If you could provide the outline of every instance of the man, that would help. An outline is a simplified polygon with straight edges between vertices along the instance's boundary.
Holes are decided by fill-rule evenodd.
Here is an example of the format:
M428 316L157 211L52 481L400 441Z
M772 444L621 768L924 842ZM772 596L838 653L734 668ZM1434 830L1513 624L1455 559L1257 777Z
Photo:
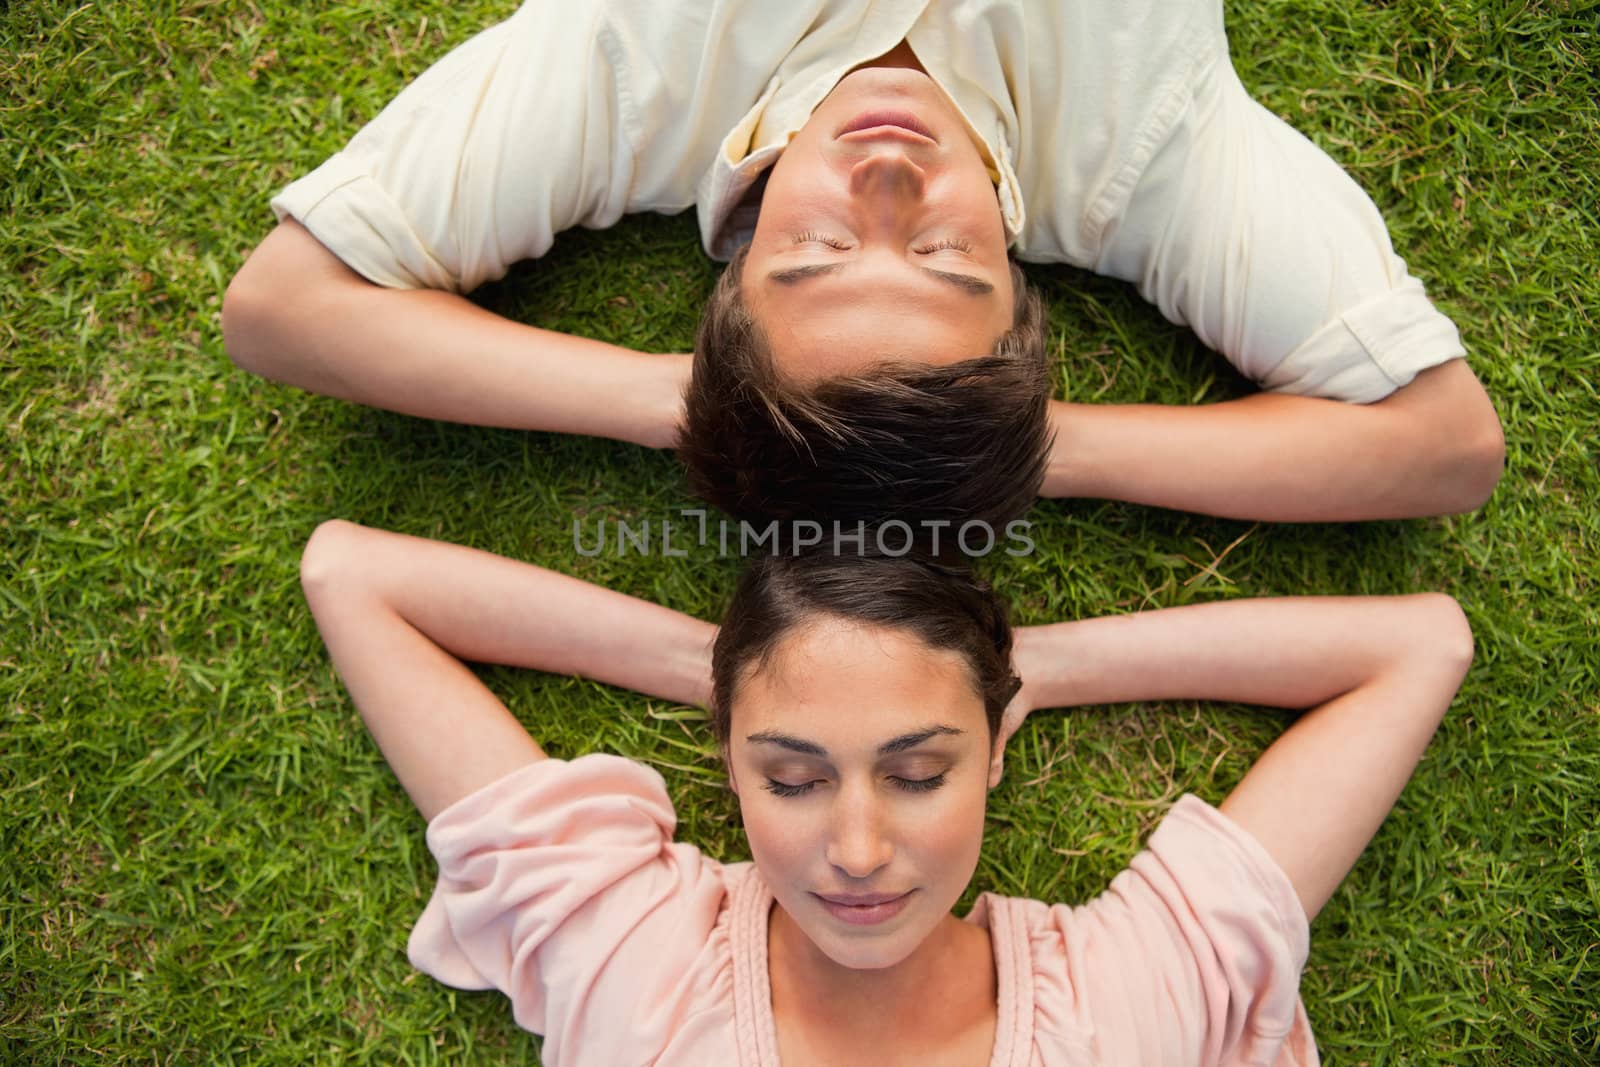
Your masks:
M830 511L843 519L908 513L999 518L1018 513L1032 495L1106 497L1235 517L1290 521L1384 518L1470 510L1489 496L1504 452L1495 411L1465 362L1455 327L1434 309L1393 251L1372 202L1321 152L1249 100L1229 64L1219 4L950 2L659 5L637 0L580 4L529 3L431 68L340 153L273 200L281 222L230 285L222 319L230 354L247 369L319 391L412 414L492 425L597 434L659 447L678 443L697 491L736 514ZM629 211L680 209L696 203L707 252L734 260L707 309L694 360L642 353L505 321L458 295L547 250L560 228L609 225ZM1208 407L1073 405L1047 400L1041 313L1006 256L1070 263L1125 279L1269 391Z

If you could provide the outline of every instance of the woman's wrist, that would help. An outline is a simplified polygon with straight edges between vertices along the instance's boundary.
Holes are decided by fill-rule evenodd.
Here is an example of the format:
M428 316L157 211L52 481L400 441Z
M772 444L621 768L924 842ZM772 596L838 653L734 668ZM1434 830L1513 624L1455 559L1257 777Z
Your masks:
M1078 623L1066 622L1045 625L1018 627L1014 632L1013 661L1015 669L1023 684L1021 692L1023 715L1042 708L1073 706L1083 702L1078 695L1074 671L1081 667L1073 645Z

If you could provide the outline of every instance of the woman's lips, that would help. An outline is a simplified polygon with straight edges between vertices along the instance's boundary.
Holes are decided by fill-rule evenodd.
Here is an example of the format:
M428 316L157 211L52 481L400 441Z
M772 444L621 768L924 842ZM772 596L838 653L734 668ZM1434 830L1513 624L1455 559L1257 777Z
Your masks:
M842 137L848 134L885 127L893 127L908 131L928 140L938 142L930 128L910 112L895 110L874 109L856 116L836 133L835 137Z
M898 895L825 896L820 894L814 894L828 912L841 921L854 925L874 925L892 918L904 909L913 891L908 891Z

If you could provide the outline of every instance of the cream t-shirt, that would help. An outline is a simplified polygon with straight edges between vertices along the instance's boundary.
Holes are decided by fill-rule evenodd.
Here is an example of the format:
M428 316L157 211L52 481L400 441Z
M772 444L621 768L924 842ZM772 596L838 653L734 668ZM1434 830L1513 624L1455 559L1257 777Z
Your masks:
M293 216L358 273L381 285L467 291L548 250L557 232L573 226L606 227L630 212L697 209L704 247L715 258L728 258L753 230L757 204L746 194L846 71L906 41L961 114L993 167L999 205L1014 253L1024 261L1068 263L1133 282L1171 321L1186 325L1264 388L1362 402L1380 399L1428 367L1464 355L1455 326L1434 308L1391 246L1382 218L1366 194L1324 153L1249 98L1229 63L1220 0L1061 0L801 0L672 4L651 0L529 0L509 18L456 48L405 90L337 154L272 200L277 217Z

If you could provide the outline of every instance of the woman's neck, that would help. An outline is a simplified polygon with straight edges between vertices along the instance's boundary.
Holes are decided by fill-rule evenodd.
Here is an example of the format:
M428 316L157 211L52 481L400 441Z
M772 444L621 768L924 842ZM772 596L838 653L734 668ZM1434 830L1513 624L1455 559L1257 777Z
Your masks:
M844 1048L881 1048L884 1037L895 1036L904 1050L908 1042L927 1041L931 1048L949 1047L955 1037L982 1030L984 1048L991 1044L997 999L993 951L987 930L948 915L911 955L893 967L868 970L843 967L822 953L780 906L774 905L769 923L768 957L773 1009L781 1031L826 1035Z

